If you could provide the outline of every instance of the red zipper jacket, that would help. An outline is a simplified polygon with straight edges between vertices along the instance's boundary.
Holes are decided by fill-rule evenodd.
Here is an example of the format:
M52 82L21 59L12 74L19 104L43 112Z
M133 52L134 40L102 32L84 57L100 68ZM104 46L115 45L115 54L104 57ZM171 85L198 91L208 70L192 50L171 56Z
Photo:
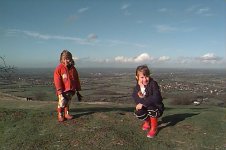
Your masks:
M54 72L54 83L56 90L57 95L61 94L65 92L70 91L73 93L74 96L75 92L76 91L80 91L81 89L81 87L77 70L76 69L74 66L71 66L69 70L66 66L62 65L64 64L59 64L56 68Z

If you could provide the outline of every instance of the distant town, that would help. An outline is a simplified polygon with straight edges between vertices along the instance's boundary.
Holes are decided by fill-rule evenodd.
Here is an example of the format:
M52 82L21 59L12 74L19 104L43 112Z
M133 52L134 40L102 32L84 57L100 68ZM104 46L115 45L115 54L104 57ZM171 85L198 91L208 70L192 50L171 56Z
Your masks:
M182 69L184 70L175 69L177 70L163 69L160 70L156 69L153 72L152 76L158 83L163 96L166 99L171 99L175 101L175 104L194 104L198 105L202 103L205 104L212 104L220 106L225 106L226 98L226 87L225 70L188 70ZM85 96L84 101L103 101L120 102L124 103L131 102L131 93L136 83L133 69L80 69L80 76L82 87L82 94ZM9 82L1 80L2 83L0 87L2 92L3 92L17 96L26 98L29 100L51 100L55 99L55 93L53 85L53 70L35 70L30 71L20 71L13 75Z

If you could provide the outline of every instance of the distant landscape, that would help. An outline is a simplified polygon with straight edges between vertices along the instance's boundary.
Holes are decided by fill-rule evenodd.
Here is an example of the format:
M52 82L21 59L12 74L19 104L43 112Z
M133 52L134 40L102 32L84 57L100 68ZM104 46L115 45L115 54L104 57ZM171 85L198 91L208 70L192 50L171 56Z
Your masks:
M194 101L198 101L198 104L219 106L224 107L226 106L226 78L225 80L226 71L221 69L160 69L154 68L152 71L152 77L158 82L162 92L163 98L169 100L171 104L180 105L189 105L194 103ZM83 100L85 102L97 102L95 101L122 103L133 103L131 96L132 91L135 84L135 68L78 68L79 75L81 80ZM0 79L0 91L14 96L21 97L21 99L44 101L57 101L53 82L53 68L45 69L17 69L9 80ZM76 97L73 98L76 102Z

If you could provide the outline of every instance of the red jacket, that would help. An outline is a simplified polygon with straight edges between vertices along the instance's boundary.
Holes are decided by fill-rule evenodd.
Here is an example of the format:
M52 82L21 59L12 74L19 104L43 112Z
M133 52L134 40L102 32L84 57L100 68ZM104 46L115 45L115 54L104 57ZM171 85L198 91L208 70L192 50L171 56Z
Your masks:
M54 72L54 83L56 90L57 95L64 93L62 92L72 91L74 95L75 93L75 91L80 91L81 89L81 87L79 79L78 73L75 67L73 66L69 69L65 66L63 64L59 64L56 68Z

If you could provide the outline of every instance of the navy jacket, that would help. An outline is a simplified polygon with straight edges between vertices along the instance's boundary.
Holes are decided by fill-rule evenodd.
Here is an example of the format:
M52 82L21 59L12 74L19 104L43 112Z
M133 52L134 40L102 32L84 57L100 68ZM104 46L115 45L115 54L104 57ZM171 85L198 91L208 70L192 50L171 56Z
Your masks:
M151 78L150 79L149 84L147 85L145 90L146 94L147 95L143 98L140 98L138 95L139 90L140 92L140 86L137 84L134 89L132 96L134 99L136 104L140 103L144 105L144 107L147 107L152 106L159 109L159 111L164 111L164 104L162 102L163 99L162 98L161 93L159 89L158 83Z

